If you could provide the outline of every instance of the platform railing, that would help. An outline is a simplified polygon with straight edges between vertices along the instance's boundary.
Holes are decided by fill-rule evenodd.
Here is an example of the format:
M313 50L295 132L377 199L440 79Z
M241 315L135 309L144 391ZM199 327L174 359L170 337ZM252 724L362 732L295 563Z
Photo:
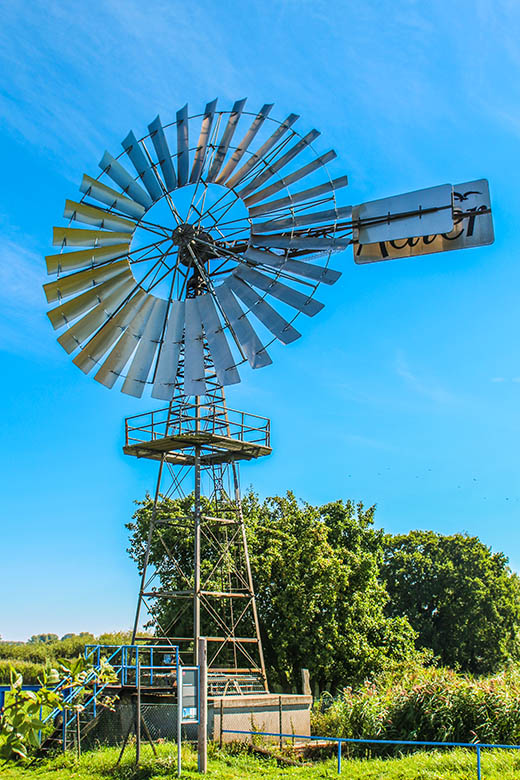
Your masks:
M270 422L269 418L230 408L223 404L199 404L178 402L169 407L126 418L125 423L126 446L163 439L172 436L205 432L238 440L243 442L270 447Z

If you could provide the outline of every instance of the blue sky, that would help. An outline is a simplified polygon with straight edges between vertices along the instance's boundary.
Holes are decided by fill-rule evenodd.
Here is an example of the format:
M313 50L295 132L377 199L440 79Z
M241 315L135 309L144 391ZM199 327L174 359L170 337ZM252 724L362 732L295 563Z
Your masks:
M116 629L130 626L137 588L137 576L125 552L127 522L136 499L153 486L154 466L122 456L123 418L158 406L155 401L134 399L106 389L76 369L57 343L45 315L43 255L50 251L52 226L60 222L65 197L74 198L83 172L95 175L103 149L117 149L130 128L141 132L159 111L165 122L187 101L195 112L217 95L222 108L247 95L249 111L274 101L274 115L301 114L300 129L321 129L319 149L335 148L341 160L333 171L348 174L351 203L434 185L489 178L497 237L494 246L357 267L349 250L333 259L344 275L334 287L319 291L326 308L314 319L298 323L304 337L288 347L272 346L273 366L254 372L242 370L243 382L229 391L229 404L272 417L274 455L242 469L243 488L252 483L263 497L290 489L310 503L345 498L378 504L377 523L393 533L418 528L476 533L489 545L508 554L513 568L520 569L520 492L518 459L520 386L517 228L520 200L517 183L520 125L520 6L511 0L412 1L265 0L261 3L93 0L88 3L9 1L0 9L0 155L3 185L0 190L0 318L2 437L0 472L3 478L0 635L21 640L34 633Z

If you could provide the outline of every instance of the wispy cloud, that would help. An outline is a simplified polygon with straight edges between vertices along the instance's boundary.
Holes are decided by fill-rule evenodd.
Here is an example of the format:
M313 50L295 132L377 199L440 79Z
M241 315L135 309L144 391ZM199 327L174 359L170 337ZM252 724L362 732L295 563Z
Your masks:
M44 295L42 289L42 282L45 281L42 271L43 259L20 239L4 237L0 249L0 306L3 314L0 320L0 348L17 353L38 352L50 348L51 341L45 315Z
M395 366L396 374L403 379L411 390L437 404L452 404L457 400L456 396L450 391L438 384L436 381L422 377L411 368L404 354L400 352L396 356Z

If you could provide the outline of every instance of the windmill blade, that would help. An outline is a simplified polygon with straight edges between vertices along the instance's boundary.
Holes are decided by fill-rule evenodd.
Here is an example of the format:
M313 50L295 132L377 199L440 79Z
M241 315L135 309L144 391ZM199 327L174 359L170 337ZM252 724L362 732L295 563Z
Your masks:
M256 190L269 179L273 176L299 154L307 148L321 133L314 129L299 141L278 159L268 165L264 171L256 176L253 180L242 189L239 194L242 199L248 194Z
M129 242L128 234L121 232L113 232L57 227L53 227L53 245L65 247L87 247L110 246Z
M94 288L88 290L82 294L55 308L47 312L54 329L59 329L82 314L107 299L108 295L124 282L132 278L131 272L123 272L123 273L113 277Z
M110 389L111 389L124 369L130 357L133 353L146 325L153 307L154 296L149 295L146 299L129 324L94 377L94 379Z
M148 128L166 186L169 192L176 188L177 184L177 179L174 166L172 162L171 155L159 115L148 126Z
M264 246L276 248L288 248L305 250L310 251L339 251L347 248L352 242L352 238L341 238L315 237L307 235L303 236L277 235L254 235L250 238L254 246Z
M265 200L272 195L286 188L291 184L309 175L321 167L323 167L330 161L336 158L337 154L334 150L330 150L291 174L286 175L266 188L246 198L244 202L248 208L253 204Z
M283 198L277 199L249 209L249 213L250 217L260 216L267 213L282 209L288 209L294 204L313 199L329 192L334 192L339 189L348 185L348 176L343 176L297 193L293 193Z
M127 193L131 198L139 203L147 209L152 206L152 200L147 192L138 184L127 170L106 150L98 166L116 183L120 186L123 192Z
M234 359L224 332L211 294L207 293L196 298L197 304L205 335L210 351L217 378L220 384L224 386L240 382L240 377L236 368Z
M285 253L281 255L271 252L266 249L262 250L253 248L250 245L244 253L243 257L247 263L256 265L259 264L267 265L274 268L280 268L286 261Z
M135 294L124 304L117 314L107 321L100 329L89 341L73 360L73 363L81 369L84 373L88 373L119 337L133 318L135 314L144 303L147 298L147 294L142 289L138 289Z
M345 219L352 220L352 206L346 207L340 207L319 212L310 212L307 214L294 215L284 219L270 220L265 222L253 224L252 234L266 233L272 231L281 230L332 221L331 229L339 219Z
M287 118L274 132L267 140L235 174L226 183L227 188L234 188L239 182L243 180L262 158L273 148L300 116L296 114L290 114Z
M315 316L324 306L323 304L310 297L267 276L254 269L244 265L238 265L233 270L233 275L237 276L242 280L256 287L298 310L308 316Z
M121 257L128 254L129 241L109 247L103 247L53 255L46 256L46 261L48 274L82 268L86 266L96 266L115 258Z
M60 300L90 287L93 287L108 279L118 275L124 271L127 275L133 277L128 260L127 259L103 266L74 273L68 276L61 277L54 281L43 285L46 297L49 303Z
M204 363L203 337L202 324L195 298L185 300L185 323L184 346L184 392L186 396L195 395L203 395L206 389Z
M87 224L106 229L124 232L130 234L136 229L136 223L101 209L82 203L66 200L65 204L64 217Z
M207 178L207 182L214 182L220 170L226 155L237 125L246 102L246 98L235 102L231 112L220 142L213 159Z
M291 343L301 336L299 332L277 312L250 286L236 276L229 276L225 281L222 286L228 286L233 292L263 324L279 340L284 344Z
M164 400L171 400L178 371L179 356L183 333L185 318L185 302L178 300L172 300L167 327L157 364L152 393L152 397Z
M89 176L84 174L80 187L80 191L99 202L107 205L111 208L133 217L138 220L144 215L145 209L141 204L129 198L122 195L108 186Z
M334 270L327 267L320 266L309 263L296 260L288 260L282 266L283 270L301 277L310 279L330 285L334 284L342 275L341 271Z
M121 389L124 393L141 398L158 345L161 337L168 304L166 300L152 296L153 307L134 356L127 376Z
M196 183L199 181L203 168L206 156L206 151L217 103L217 98L206 105L204 116L201 125L201 129L190 178L190 183Z
M341 272L321 266L315 265L297 260L287 259L282 255L276 255L270 252L255 249L250 246L243 255L245 259L254 263L259 263L270 266L278 270L278 268L301 277L315 280L330 285L334 284L341 277Z
M183 186L188 182L189 164L189 135L188 112L187 103L183 108L178 111L176 116L177 120L177 172L178 186Z
M163 192L154 170L147 159L143 150L133 132L131 130L121 144L130 159L139 177L142 181L151 198L154 202L162 198Z
M241 141L220 175L216 180L216 184L224 184L235 169L239 161L247 150L267 117L272 109L274 104L265 104L257 115L244 137Z
M266 350L231 291L228 287L223 284L215 287L215 293L227 321L229 322L232 333L238 345L252 368L259 368L273 363Z
M133 281L129 280L124 282L102 302L71 327L61 334L58 341L69 354L79 346L110 317L113 315L121 303L134 287Z

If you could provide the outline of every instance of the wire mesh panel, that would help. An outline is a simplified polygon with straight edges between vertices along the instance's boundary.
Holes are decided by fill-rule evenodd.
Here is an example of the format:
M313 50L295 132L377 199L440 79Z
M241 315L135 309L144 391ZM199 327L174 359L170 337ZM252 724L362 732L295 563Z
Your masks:
M83 750L93 748L98 745L120 746L126 741L135 741L137 729L137 703L135 698L126 697L117 702L114 711L104 709L90 726L82 728L81 737L81 746ZM170 741L175 742L177 738L177 713L178 709L176 703L141 703L141 739L143 744L147 741ZM72 749L77 747L76 731L70 731L67 747ZM186 726L183 730L183 735L187 739L193 738L186 730Z
M267 732L272 735L265 739L283 744L292 739L292 735L310 734L310 697L291 695L265 694L261 696L224 696L213 700L212 716L210 720L210 731L219 743L234 741L250 741L256 732ZM247 732L242 734L237 732Z

